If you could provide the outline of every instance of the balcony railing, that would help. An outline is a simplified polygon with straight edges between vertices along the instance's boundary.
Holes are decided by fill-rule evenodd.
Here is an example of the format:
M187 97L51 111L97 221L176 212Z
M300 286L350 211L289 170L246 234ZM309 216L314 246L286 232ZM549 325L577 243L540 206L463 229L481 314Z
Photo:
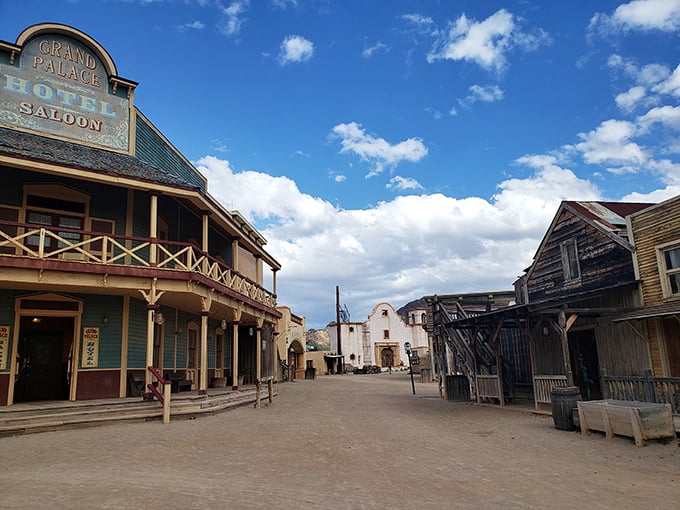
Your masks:
M0 254L6 256L30 258L44 260L72 261L110 266L145 267L160 270L169 270L201 274L215 282L271 308L276 307L276 296L240 273L230 268L223 262L203 252L195 244L126 236L120 236L59 227L44 227L13 222L0 221Z

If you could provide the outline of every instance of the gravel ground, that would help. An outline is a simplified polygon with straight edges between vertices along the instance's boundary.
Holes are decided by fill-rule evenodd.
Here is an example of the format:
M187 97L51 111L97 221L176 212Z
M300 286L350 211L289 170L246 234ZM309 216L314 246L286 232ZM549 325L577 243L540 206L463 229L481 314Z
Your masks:
M677 439L636 448L632 439L555 430L551 418L516 409L450 402L439 399L436 384L417 382L413 397L407 373L399 374L328 376L278 385L274 404L257 409L248 407L194 420L108 425L95 428L53 432L0 439L4 462L0 485L0 508L72 509L76 508L233 509L362 509L537 508L566 509L680 509L680 449Z

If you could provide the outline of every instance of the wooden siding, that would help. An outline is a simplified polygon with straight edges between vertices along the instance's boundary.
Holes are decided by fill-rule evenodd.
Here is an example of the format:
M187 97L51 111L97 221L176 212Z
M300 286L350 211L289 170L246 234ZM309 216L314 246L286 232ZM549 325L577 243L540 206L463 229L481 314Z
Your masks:
M205 181L198 175L198 171L191 166L140 116L136 114L136 127L135 156L141 160L156 167L161 169L170 174L181 179L188 184L205 191Z
M81 323L81 330L77 333L81 347L83 328L88 327L98 327L100 332L99 345L99 356L97 369L120 368L121 353L122 297L91 295L78 295L74 297L84 301ZM109 322L107 327L103 327L102 320L105 315Z
M0 290L0 325L5 325L10 326L10 336L6 352L7 360L6 367L3 372L10 372L11 364L10 362L13 344L12 342L14 333L14 308L16 293L13 291ZM0 391L0 395L2 395L1 390ZM5 394L4 393L6 399L6 392Z
M647 306L662 304L670 299L664 298L661 280L661 274L657 258L656 247L662 245L680 240L680 197L663 203L634 215L630 217L630 222L636 253L643 302ZM666 369L664 365L664 350L662 346L664 338L661 320L647 320L646 322L650 346L651 361L653 373L660 376L665 375Z
M657 261L656 246L677 241L680 242L680 198L679 198L641 212L631 217L631 223L641 284L644 303L646 305L660 304L664 302L660 273Z
M130 299L129 329L128 342L128 369L146 369L146 341L147 313L146 304L143 300Z
M635 278L631 252L603 233L566 209L561 214L531 271L527 282L529 302L562 297L628 282L634 282ZM561 243L572 239L576 240L581 277L573 281L565 281L562 262Z

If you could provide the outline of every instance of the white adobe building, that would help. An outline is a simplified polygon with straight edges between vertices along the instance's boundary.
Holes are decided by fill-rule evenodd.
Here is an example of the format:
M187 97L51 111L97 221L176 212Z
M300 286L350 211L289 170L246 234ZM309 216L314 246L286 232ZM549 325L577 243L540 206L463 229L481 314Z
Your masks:
M345 364L361 368L367 365L376 365L384 367L407 365L408 359L404 350L404 343L409 342L414 350L422 356L429 351L427 331L422 327L426 320L426 308L413 308L408 310L408 319L406 323L388 302L381 302L373 308L365 322L340 322L340 349L338 348L337 333L337 326L336 322L329 324L326 328L330 336L331 350L343 354Z

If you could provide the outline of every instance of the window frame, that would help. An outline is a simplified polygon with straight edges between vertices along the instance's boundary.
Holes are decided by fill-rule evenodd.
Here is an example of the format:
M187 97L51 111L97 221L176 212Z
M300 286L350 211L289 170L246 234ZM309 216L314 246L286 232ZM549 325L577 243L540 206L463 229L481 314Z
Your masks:
M577 239L573 238L560 242L560 250L562 265L563 276L566 283L575 282L580 281L582 273L581 273ZM573 260L572 258L570 248L573 248Z
M656 252L658 269L660 282L662 289L663 298L680 298L680 267L668 269L666 262L666 253L677 250L680 250L680 239L672 242L662 244L655 247ZM673 284L671 281L671 277L679 278L676 283L677 291L673 293Z

